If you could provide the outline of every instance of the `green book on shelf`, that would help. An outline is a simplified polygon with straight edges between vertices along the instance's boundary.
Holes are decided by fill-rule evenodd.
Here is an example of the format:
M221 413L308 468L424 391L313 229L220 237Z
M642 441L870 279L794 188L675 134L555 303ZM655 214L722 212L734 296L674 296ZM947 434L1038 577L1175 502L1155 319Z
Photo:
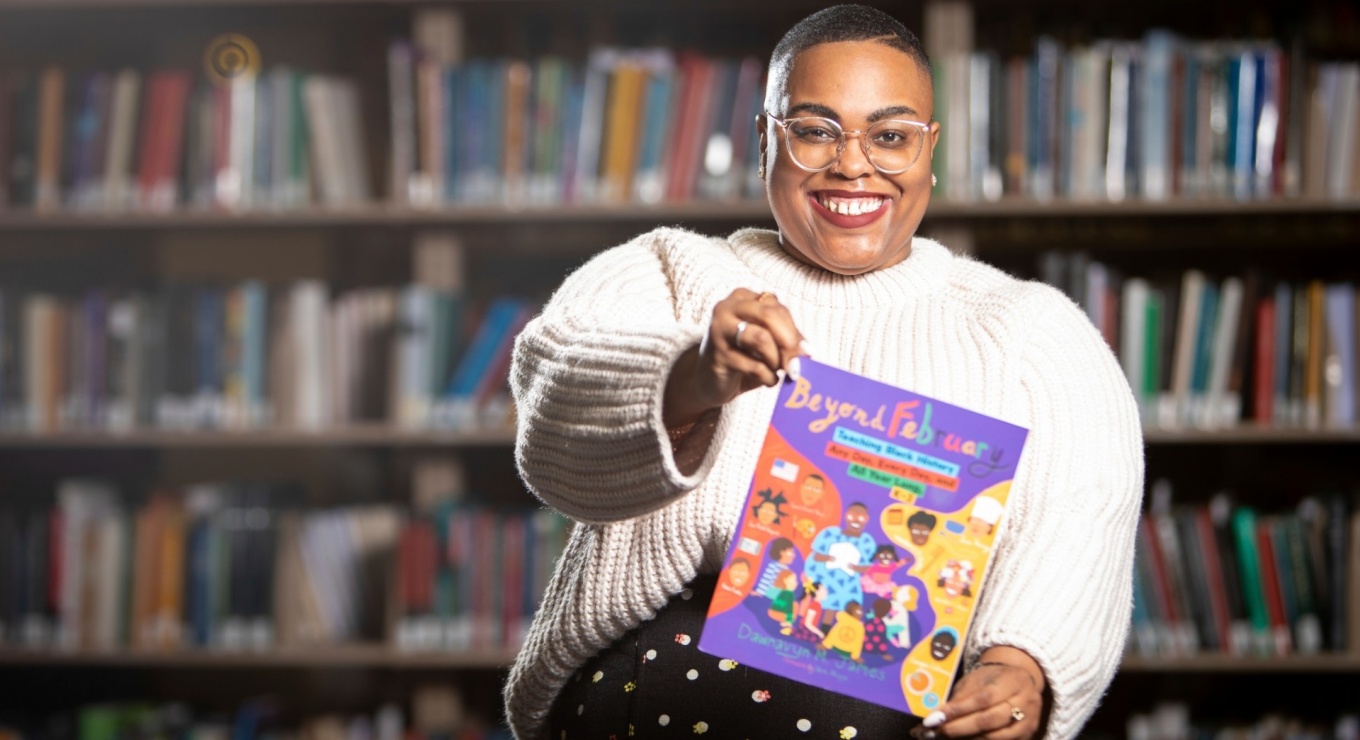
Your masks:
M1257 528L1255 511L1248 507L1239 507L1233 511L1231 519L1235 542L1238 553L1242 590L1253 634L1253 644L1261 651L1268 651L1270 643L1270 623L1265 599L1257 543Z

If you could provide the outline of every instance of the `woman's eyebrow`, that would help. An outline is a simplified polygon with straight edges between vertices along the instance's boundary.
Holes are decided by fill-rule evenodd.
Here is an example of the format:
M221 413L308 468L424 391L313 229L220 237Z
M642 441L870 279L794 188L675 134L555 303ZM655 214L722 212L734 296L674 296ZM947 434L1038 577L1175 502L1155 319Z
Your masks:
M809 113L813 115L835 120L839 120L839 116L834 109L820 103L809 102L793 105L789 109L785 117L791 117L798 113Z
M917 116L917 111L909 106L901 105L881 108L868 115L867 120L872 123L892 117L903 115Z

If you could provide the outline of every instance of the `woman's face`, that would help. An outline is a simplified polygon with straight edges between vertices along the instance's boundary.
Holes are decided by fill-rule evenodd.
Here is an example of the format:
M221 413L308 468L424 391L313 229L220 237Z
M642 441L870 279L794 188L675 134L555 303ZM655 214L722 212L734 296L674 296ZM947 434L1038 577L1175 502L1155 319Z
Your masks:
M767 173L769 199L781 233L782 246L793 257L836 273L852 276L895 265L909 256L912 238L927 208L931 187L931 155L939 133L938 123L932 123L920 156L906 172L884 176L866 159L859 136L848 137L840 158L824 171L806 172L789 157L783 130L776 125L761 125L762 153L772 145L777 153ZM846 130L864 130L877 121L891 119L929 122L933 112L931 80L907 54L875 41L820 43L795 57L783 99L769 111L786 118L818 115L835 120ZM872 221L849 225L832 210L849 202L862 211L881 203Z

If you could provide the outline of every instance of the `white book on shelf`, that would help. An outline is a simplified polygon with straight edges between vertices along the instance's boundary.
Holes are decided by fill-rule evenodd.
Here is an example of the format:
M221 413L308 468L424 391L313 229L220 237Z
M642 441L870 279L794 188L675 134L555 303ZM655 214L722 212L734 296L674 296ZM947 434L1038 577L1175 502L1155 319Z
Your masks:
M1130 90L1133 60L1133 51L1127 44L1112 44L1110 54L1110 65L1108 95L1108 133L1104 172L1104 194L1107 200L1122 201L1126 196L1126 173L1129 145Z
M116 648L121 645L120 618L127 608L123 576L127 567L126 556L127 521L121 511L111 510L104 513L94 525L97 547L95 553L97 560L92 564L94 607L91 611L95 618L92 647L105 650Z
M1200 427L1211 428L1233 425L1240 416L1241 397L1228 391L1228 378L1234 356L1235 343L1243 296L1242 279L1235 277L1228 277L1223 281L1221 290L1213 335L1206 403L1202 416L1197 422Z
M60 516L60 539L53 551L59 548L62 570L57 602L59 632L58 645L67 648L79 648L82 623L86 611L85 596L86 569L99 566L85 558L86 540L92 528L103 518L111 515L117 508L116 492L108 483L100 480L71 478L58 482L56 495Z
M606 102L610 78L614 69L619 64L620 51L609 47L597 47L591 51L586 66L580 123L575 161L575 201L580 202L591 202L596 199L602 153L602 138L605 122Z
M1170 427L1179 426L1187 414L1190 404L1192 374L1195 360L1197 333L1205 280L1204 274L1196 270L1189 270L1183 276L1177 321L1172 370L1170 404L1163 404L1159 418L1160 425Z
M122 211L128 209L135 200L135 190L132 179L132 159L137 132L137 112L141 86L141 75L133 69L123 69L114 78L110 113L111 125L105 152L104 175L104 209L112 211Z
M293 323L292 339L295 343L295 367L294 390L296 397L295 419L298 426L307 429L320 429L330 422L330 392L333 365L328 331L327 288L320 280L303 280L293 285L291 297L290 316Z
M1360 63L1344 63L1336 65L1335 80L1334 114L1329 121L1327 150L1326 193L1328 198L1342 199L1354 196L1353 189L1358 183L1352 183L1353 161L1357 154L1357 141L1360 137Z
M1264 44L1259 50L1262 60L1262 96L1259 107L1260 115L1255 134L1255 153L1253 193L1256 198L1269 198L1274 194L1275 158L1278 140L1284 134L1280 130L1281 114L1284 101L1282 95L1282 51L1273 44Z
M1150 200L1164 200L1172 194L1172 97L1175 91L1172 82L1172 72L1178 53L1178 43L1173 34L1163 30L1155 30L1144 36L1142 63L1138 80L1138 105L1136 113L1140 118L1138 129L1140 141L1138 146L1143 196Z

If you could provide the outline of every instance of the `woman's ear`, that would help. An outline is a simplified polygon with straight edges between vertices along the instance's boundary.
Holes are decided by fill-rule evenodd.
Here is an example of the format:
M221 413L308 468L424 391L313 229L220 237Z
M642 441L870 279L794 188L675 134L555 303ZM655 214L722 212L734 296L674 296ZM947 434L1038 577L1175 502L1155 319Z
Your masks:
M760 180L765 180L766 176L766 161L768 140L767 135L768 126L767 125L766 115L762 112L755 117L754 123L757 129L758 135L758 157L757 173Z

